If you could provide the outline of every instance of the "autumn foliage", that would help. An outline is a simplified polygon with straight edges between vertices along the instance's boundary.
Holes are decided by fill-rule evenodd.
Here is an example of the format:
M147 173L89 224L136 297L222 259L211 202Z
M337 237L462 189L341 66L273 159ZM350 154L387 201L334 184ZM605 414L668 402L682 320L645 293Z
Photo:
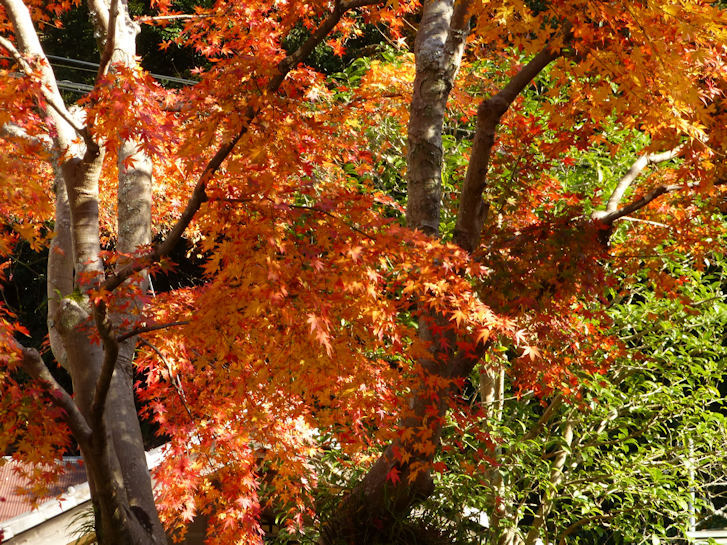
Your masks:
M10 309L0 305L0 448L44 468L68 449L73 434L85 457L123 457L103 449L115 443L105 398L123 390L110 375L123 373L115 355L135 351L133 392L142 403L141 418L154 422L167 441L166 458L157 472L156 506L167 530L178 533L198 513L211 515L211 543L259 542L261 510L273 507L294 530L318 525L312 497L318 480L315 461L327 450L340 449L342 463L370 471L360 494L385 488L398 516L427 493L429 474L448 469L435 458L449 407L465 429L490 416L483 399L463 404L461 388L506 366L521 392L578 397L579 375L604 372L625 347L608 333L604 288L638 270L662 279L657 262L630 256L688 250L697 263L723 234L727 12L703 0L529 2L473 0L416 2L216 2L182 13L173 1L156 2L157 16L138 19L144 25L179 25L178 39L207 61L193 74L198 83L178 89L164 88L147 73L121 36L135 30L125 3L89 2L89 9L108 24L99 41L101 67L92 90L75 103L64 102L34 32L72 6L64 2L1 0L0 148L0 275L21 240L65 260L66 286L47 292L57 308L48 321L61 337L42 343L44 355L68 368L74 382L74 399L53 380L29 340ZM347 42L373 24L395 48L370 61L360 78L328 77L305 63L309 53L324 43L336 55L346 55ZM585 149L615 156L624 144L608 141L614 129L641 139L637 154L648 158L630 181L596 179L579 189L567 183ZM170 254L183 238L204 269L196 284L155 294L146 284L174 269ZM149 237L134 240L128 218L142 218L142 204L122 180L151 170ZM332 520L322 534L349 536L351 520ZM406 169L391 168L392 158L408 134ZM354 493L342 499L342 514L359 513ZM408 179L408 201L385 181ZM285 41L294 28L308 36L296 49ZM495 450L472 460L483 476ZM34 481L46 484L54 475L39 470ZM83 310L81 318L68 325L71 307ZM389 525L387 517L373 512L371 518ZM89 384L83 366L96 369ZM633 181L650 164L650 174Z

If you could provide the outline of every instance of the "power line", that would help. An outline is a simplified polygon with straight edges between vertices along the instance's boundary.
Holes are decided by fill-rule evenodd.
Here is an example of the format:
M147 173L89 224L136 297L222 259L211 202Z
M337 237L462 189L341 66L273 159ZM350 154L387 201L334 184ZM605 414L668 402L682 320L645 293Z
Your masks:
M151 73L151 76L159 80L186 85L193 85L197 83L197 81L171 76ZM98 70L99 64L86 61L53 55L46 55L48 59L73 63L82 66L92 67ZM96 71L92 70L72 67L66 67L69 68L87 71Z
M82 94L86 94L92 91L93 87L92 85L74 82L66 80L58 80L57 83L58 88L63 90L81 93Z
M46 55L48 59L79 65L79 66L66 65L57 63L51 63L51 66L55 67L94 73L98 70L99 64L70 58L52 55ZM93 89L92 85L66 80L58 80L57 84L59 88L68 91L84 94L88 93ZM195 85L197 81L165 75L151 73L150 75L158 80L185 85ZM11 60L10 57L0 56L0 59L6 59ZM86 66L90 68L82 68Z

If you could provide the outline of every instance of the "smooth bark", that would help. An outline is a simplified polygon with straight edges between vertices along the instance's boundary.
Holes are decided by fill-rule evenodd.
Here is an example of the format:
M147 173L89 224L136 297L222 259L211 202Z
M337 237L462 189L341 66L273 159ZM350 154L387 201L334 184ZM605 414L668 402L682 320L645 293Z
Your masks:
M479 245L481 232L487 217L488 207L482 197L487 184L487 178L492 150L495 143L496 130L502 117L516 98L548 64L560 56L560 52L550 50L549 45L542 50L513 77L503 89L493 96L482 101L478 108L476 132L473 141L471 156L459 201L459 206L454 234L455 242L462 248L469 252L475 251Z

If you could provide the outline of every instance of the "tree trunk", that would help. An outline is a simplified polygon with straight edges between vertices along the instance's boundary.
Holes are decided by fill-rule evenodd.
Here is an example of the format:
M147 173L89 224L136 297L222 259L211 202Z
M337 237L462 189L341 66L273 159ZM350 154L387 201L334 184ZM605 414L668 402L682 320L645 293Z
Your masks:
M460 65L469 25L470 0L432 0L425 2L415 44L416 73L409 122L407 222L411 228L418 229L432 236L439 236L439 221L441 201L442 132L447 100ZM324 541L330 544L341 538L348 543L367 543L372 535L386 538L397 521L406 516L413 505L429 496L434 489L429 471L420 472L409 482L413 464L432 463L434 454L422 456L413 445L394 443L388 447L354 491L344 498L334 518L324 529ZM454 238L461 248L470 253L477 249L486 215L482 194L485 187L490 154L499 120L517 96L560 52L551 52L547 45L533 60L520 70L499 93L483 101L478 111L478 118L471 159L462 191ZM437 351L438 339L433 337L427 324L441 321L438 316L423 316L419 325L419 335L435 347L434 361L419 362L430 374L451 379L461 379L469 376L481 354L455 354L445 350ZM431 403L429 393L414 396L412 403L415 415L401 422L401 428L416 429L431 428L434 446L439 447L442 423L454 390L450 388L437 393L439 401L434 416L425 416ZM414 455L406 464L396 459L393 452L402 448ZM392 468L396 469L400 480L394 484L389 478ZM443 346L456 346L456 339L445 339Z
M407 221L409 226L435 237L439 236L442 160L443 154L442 131L447 101L460 65L469 26L469 0L431 0L424 3L415 45L416 71L408 131L408 190ZM429 470L417 471L417 465L431 463L434 455L421 453L413 441L397 441L388 446L357 487L342 500L333 519L323 527L323 542L330 543L362 544L391 539L397 523L406 516L413 505L427 498L435 490ZM447 401L453 392L443 390L437 393L440 400L434 413L426 411L432 404L431 391L424 386L411 399L412 416L402 420L401 427L413 430L431 429L431 442L438 447L441 435L441 421L448 408ZM420 362L429 373L447 378L459 378L469 375L477 360L469 355L441 351L433 360ZM429 320L438 320L437 316L425 316L419 322L419 336L438 345L427 324ZM404 464L394 455L401 449L413 457ZM395 482L389 477L394 468L399 480Z
M41 105L53 135L52 161L56 175L56 211L55 234L48 262L48 323L52 352L71 376L74 394L73 399L56 384L35 351L25 351L27 369L38 379L53 386L65 400L69 422L83 454L94 505L98 541L102 545L141 545L167 543L156 509L134 401L132 364L135 345L134 337L119 344L116 339L123 324L132 323L141 310L142 299L129 300L124 315L107 315L105 303L90 301L89 292L101 285L104 277L99 236L99 180L104 159L103 149L91 137L81 120L68 111L58 90L54 75L46 60L41 71L46 104ZM134 142L124 142L119 154L118 250L130 254L150 242L151 162L137 151ZM100 0L89 0L89 8L102 48L100 75L104 75L115 62L130 65L135 63L135 39L139 27L130 19L126 2L115 0L109 5ZM18 51L16 59L26 72L31 71L23 57L45 58L28 10L21 0L0 0L13 26Z

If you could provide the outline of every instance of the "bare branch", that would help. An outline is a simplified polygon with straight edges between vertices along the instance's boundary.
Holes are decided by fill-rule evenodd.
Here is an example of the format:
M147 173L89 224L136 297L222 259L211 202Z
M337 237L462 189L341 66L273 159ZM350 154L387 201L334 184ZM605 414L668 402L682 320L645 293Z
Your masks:
M239 131L232 139L222 145L206 165L200 176L184 211L165 239L148 254L127 265L105 280L102 286L105 290L112 291L134 274L148 267L150 263L155 262L169 255L176 246L202 204L207 200L206 189L207 185L230 154L239 140L247 133L250 124L255 118L260 110L259 108L247 107ZM334 9L313 34L294 52L288 55L278 66L278 74L271 79L267 86L267 92L271 94L276 92L292 68L306 57L327 35L337 24L347 11L355 8L383 3L383 0L350 0L346 2L336 2Z
M524 545L533 545L546 521L546 518L553 506L555 489L561 483L563 476L563 472L573 439L573 423L569 418L564 425L562 438L563 440L563 446L556 451L549 478L549 486L542 499L537 513L533 521L530 529L524 541Z
M656 164L673 159L681 152L683 146L677 146L676 148L662 153L645 154L639 157L631 166L627 172L620 180L610 197L605 211L609 213L617 210L625 192L644 169L651 164Z
M47 320L49 341L52 352L61 366L68 369L68 356L61 338L59 314L62 298L73 291L73 258L70 208L65 181L61 174L60 169L56 168L54 177L55 201L55 218L52 238L49 246L46 273L46 292L48 296Z
M69 394L54 378L44 363L38 351L33 348L26 348L16 341L13 341L22 355L21 363L23 368L31 377L40 382L48 389L53 403L65 411L65 419L77 440L82 441L90 438L92 431L84 417Z
M665 228L670 228L670 226L664 223L648 220L626 216L621 216L620 220L635 222L643 223L660 227Z
M189 321L176 321L162 324L158 324L136 328L128 332L123 334L116 337L116 341L120 343L132 337L142 333L150 332L177 326L186 325L190 323Z
M592 218L606 225L610 225L615 221L628 215L646 206L659 197L667 193L699 187L699 183L691 183L689 184L679 184L661 185L656 187L638 199L621 208L611 212L603 211L598 211L593 214ZM718 186L727 184L727 178L714 182L713 186Z
M104 349L104 358L99 376L97 380L90 412L91 422L93 429L103 436L104 429L103 418L104 409L113 374L118 357L119 348L119 344L112 332L112 325L107 313L105 302L99 302L94 307L94 317L97 329L101 338Z
M233 139L222 145L218 151L208 163L200 176L184 211L165 239L153 249L151 253L131 262L106 280L102 285L103 290L113 291L129 277L170 254L182 237L184 232L203 203L207 200L206 189L207 184L212 178L237 143L246 133L250 123L257 113L254 109L248 108L243 126Z
M578 520L566 528L558 537L558 545L566 545L567 541L566 538L571 534L578 530L582 526L589 523L600 521L604 521L612 519L621 514L633 512L639 510L634 508L632 509L621 509L610 511L609 513L600 515L595 515L582 518ZM651 506L650 505L649 511L650 513Z

